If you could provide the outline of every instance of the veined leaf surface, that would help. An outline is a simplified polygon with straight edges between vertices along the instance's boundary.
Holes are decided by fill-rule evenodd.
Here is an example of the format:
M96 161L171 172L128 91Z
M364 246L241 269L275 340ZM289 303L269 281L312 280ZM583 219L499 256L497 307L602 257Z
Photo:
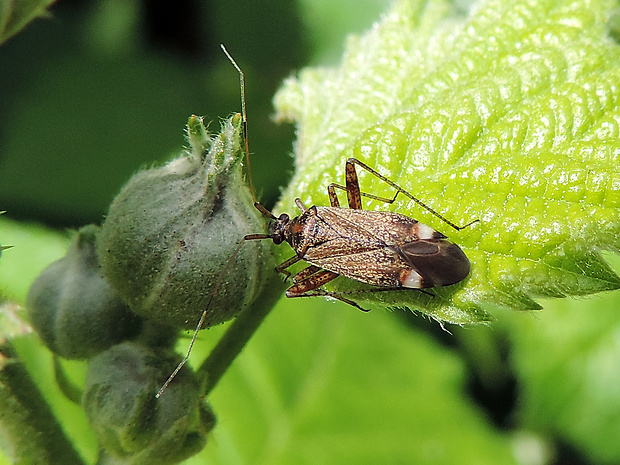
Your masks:
M348 291L355 300L416 308L439 320L461 324L491 320L488 310L498 306L522 310L540 309L535 297L581 295L620 288L620 279L601 257L600 250L620 248L620 134L620 48L607 29L615 3L608 1L551 1L481 2L469 13L459 15L447 2L400 0L377 25L361 37L350 37L340 67L307 69L288 81L275 98L279 118L297 122L298 138L295 149L297 171L280 203L279 210L292 210L297 195L308 205L328 205L326 187L332 182L344 183L344 160L353 156L375 168L457 225L479 218L480 222L458 232L402 196L391 205L369 200L364 208L400 211L440 231L462 247L473 265L469 278L456 285L434 290L434 298L416 291L359 293L360 285L344 279L337 280L333 289ZM362 191L390 197L394 190L378 179L360 175Z

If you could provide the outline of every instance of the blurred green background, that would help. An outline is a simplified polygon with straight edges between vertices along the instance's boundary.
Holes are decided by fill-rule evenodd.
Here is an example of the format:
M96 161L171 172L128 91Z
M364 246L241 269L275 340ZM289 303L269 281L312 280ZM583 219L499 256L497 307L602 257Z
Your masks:
M613 293L588 298L542 302L546 309L538 313L492 312L499 320L490 327L442 329L438 324L411 313L374 311L367 314L321 299L282 300L209 398L220 421L205 451L187 463L234 464L441 464L618 464L620 455L620 297ZM167 159L184 145L184 126L190 114L204 115L216 132L220 119L240 110L238 76L218 46L223 42L246 72L250 146L253 156L254 181L268 207L275 202L293 167L291 155L295 128L271 122L271 98L282 79L306 65L328 65L338 62L347 33L365 31L388 6L389 1L191 1L169 2L117 0L99 1L60 1L51 8L52 17L34 22L0 48L0 210L8 210L7 217L24 223L0 222L0 240L15 247L2 255L1 291L11 299L22 303L29 284L43 268L63 254L68 241L58 231L101 220L113 196L138 167ZM77 448L92 464L97 447L80 409L64 400L52 382L50 354L28 335L19 350ZM204 333L194 356L199 361L226 328L218 327ZM66 367L78 377L84 366L72 362ZM34 222L56 228L26 226ZM618 271L619 259L610 255Z
M282 80L309 63L329 63L338 60L346 33L365 30L387 6L387 1L374 0L338 2L336 11L326 2L179 1L175 2L117 0L99 1L61 0L51 7L51 18L36 21L0 48L0 205L12 218L37 220L55 226L75 226L100 221L114 195L138 167L167 159L184 145L184 126L191 113L205 116L213 132L219 132L219 119L240 110L238 76L218 45L225 44L246 73L250 147L254 154L253 173L265 204L273 205L292 168L292 143L295 129L290 125L276 125L271 119L271 99ZM327 34L318 33L317 24Z

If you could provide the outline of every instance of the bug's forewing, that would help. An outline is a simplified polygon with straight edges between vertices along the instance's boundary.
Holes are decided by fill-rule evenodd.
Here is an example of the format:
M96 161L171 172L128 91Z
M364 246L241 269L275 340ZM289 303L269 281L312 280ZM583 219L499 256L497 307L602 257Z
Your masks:
M411 269L410 265L388 249L376 249L371 251L351 253L345 256L339 257L330 257L317 261L311 262L322 268L361 282L381 287L385 287L398 288L402 287L403 275L408 276Z
M460 248L446 239L443 235L412 219L396 213L367 211L325 207L317 207L317 213L312 222L312 234L308 234L307 238L312 237L312 242L303 259L312 264L358 281L377 286L398 288L402 287L425 288L453 284L465 278L469 272L469 261ZM419 239L420 228L424 228L424 234L431 236L427 239Z

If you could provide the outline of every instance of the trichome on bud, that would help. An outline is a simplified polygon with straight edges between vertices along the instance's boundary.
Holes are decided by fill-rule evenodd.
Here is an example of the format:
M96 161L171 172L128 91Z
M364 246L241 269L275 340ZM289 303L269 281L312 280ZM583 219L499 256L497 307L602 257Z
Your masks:
M94 225L88 225L78 231L67 253L64 257L48 266L39 276L30 288L27 299L27 308L29 312L31 323L47 346L56 354L69 359L86 359L127 338L135 336L141 328L140 318L131 311L127 305L111 288L102 275L95 251L95 243L99 228Z
M157 465L167 465L180 462L201 450L207 441L207 435L215 425L215 416L200 394L198 381L191 370L184 370L161 398L157 400L154 395L161 380L178 363L178 356L167 349L152 349L134 342L123 342L94 357L89 363L82 403L90 423L97 436L99 443L108 454L123 463Z
M114 288L129 304L135 313L163 324L186 329L194 328L203 310L209 309L203 328L224 322L234 317L257 297L264 286L266 274L274 269L269 245L247 244L237 252L238 245L246 231L265 231L265 221L253 206L253 199L242 175L242 121L239 114L223 121L220 135L210 136L199 117L191 116L188 125L189 150L164 166L147 169L134 175L113 201L98 240L97 250L104 274Z

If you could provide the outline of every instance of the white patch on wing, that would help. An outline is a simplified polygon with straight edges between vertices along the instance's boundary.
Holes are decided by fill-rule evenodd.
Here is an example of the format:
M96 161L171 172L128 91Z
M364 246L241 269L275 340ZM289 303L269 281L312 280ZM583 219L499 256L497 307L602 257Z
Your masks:
M421 223L417 223L416 226L417 226L417 230L418 238L424 240L429 240L433 238L435 233L435 230L426 225Z
M421 289L421 276L415 271L413 270L412 269L406 279L402 282L402 286L407 288L420 289Z

